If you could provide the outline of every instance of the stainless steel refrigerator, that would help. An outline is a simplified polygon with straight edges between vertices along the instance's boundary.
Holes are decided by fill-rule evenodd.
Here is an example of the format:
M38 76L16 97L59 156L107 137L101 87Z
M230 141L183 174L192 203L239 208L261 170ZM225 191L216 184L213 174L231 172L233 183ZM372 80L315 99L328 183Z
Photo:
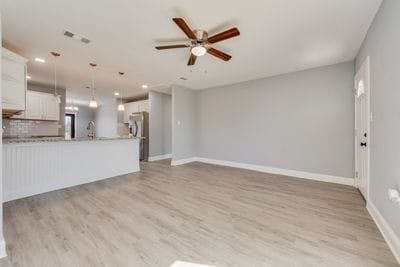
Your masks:
M140 137L139 155L139 159L142 161L148 161L149 147L149 113L147 112L135 112L137 113L132 113L129 117L129 129L131 134L136 137Z

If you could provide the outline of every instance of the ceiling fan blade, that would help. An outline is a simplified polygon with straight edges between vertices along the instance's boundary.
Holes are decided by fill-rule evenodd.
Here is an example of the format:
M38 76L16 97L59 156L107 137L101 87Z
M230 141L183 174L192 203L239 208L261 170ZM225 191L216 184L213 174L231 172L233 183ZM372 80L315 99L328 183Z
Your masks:
M190 66L195 64L197 57L198 56L196 56L191 53L189 60L187 65Z
M190 45L167 45L165 46L156 46L155 48L158 50L170 49L179 48L183 48L190 47Z
M194 33L193 32L182 18L173 18L173 20L184 33L191 39L196 39L196 37Z
M208 53L225 61L228 61L233 57L219 50L213 48L209 48L207 51Z
M240 35L240 34L239 30L235 27L223 32L217 34L208 38L208 42L210 43L214 43L222 41Z

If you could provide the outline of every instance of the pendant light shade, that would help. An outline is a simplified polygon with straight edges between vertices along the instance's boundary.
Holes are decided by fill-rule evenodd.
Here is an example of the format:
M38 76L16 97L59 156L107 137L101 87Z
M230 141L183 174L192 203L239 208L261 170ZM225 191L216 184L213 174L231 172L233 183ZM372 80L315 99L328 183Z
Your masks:
M92 98L89 103L89 107L93 108L97 108L98 106L98 105L97 101L93 98Z
M98 104L95 98L95 88L94 73L94 69L97 65L98 64L90 63L90 65L92 68L92 98L89 103L89 107L92 108L97 108L98 106Z
M125 109L125 107L122 100L122 90L120 94L119 93L120 97L120 102L118 106L118 111L124 111ZM118 72L118 74L122 77L124 74L124 72Z
M61 95L58 93L57 88L57 57L61 56L60 55L60 53L55 52L51 52L54 58L54 96L56 100L56 101L59 105L61 102Z
M121 103L118 105L118 111L124 111L125 109L124 105Z

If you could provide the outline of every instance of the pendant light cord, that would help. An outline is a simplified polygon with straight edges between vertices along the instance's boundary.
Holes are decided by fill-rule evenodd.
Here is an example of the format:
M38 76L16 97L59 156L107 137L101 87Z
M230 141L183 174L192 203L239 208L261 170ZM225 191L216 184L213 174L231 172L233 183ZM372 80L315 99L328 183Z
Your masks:
M90 64L92 67L92 100L94 100L95 92L95 81L94 74L95 76L94 72L94 69L96 66L97 65L92 63Z
M57 60L55 56L54 65L54 95L56 96L58 95L57 88L57 62L56 62Z

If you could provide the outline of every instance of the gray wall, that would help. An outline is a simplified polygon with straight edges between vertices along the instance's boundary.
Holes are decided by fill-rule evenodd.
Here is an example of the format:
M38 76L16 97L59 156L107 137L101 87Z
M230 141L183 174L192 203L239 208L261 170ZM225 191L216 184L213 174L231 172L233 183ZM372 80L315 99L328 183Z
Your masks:
M162 155L171 154L172 130L172 116L171 112L172 106L171 100L171 95L150 91L149 94L149 103L150 107L149 114L149 155L150 157Z
M88 133L87 126L90 121L94 121L95 117L94 115L95 115L94 109L87 106L78 106L79 110L75 112L71 112L76 114L76 137L79 138L83 137L87 137Z
M101 105L95 109L95 115L96 135L99 137L114 137L118 136L118 117L117 102L113 101L109 103L105 103Z
M396 0L384 0L382 5L370 29L358 56L356 60L357 69L369 54L370 58L371 100L371 111L373 114L373 122L371 123L370 166L370 200L377 208L382 215L393 229L399 238L400 236L400 211L399 207L389 201L387 196L389 188L395 188L400 189L400 126L399 122L400 108L400 38L399 30L400 28L400 1Z
M176 86L172 86L172 119L173 123L172 130L172 146L173 160L177 160L184 159L197 156L196 155L197 121L196 107L197 105L196 91Z
M198 131L197 156L201 157L245 163L260 165L271 167L346 177L353 177L354 169L353 149L354 107L353 86L354 64L350 62L258 80L232 85L198 91Z

